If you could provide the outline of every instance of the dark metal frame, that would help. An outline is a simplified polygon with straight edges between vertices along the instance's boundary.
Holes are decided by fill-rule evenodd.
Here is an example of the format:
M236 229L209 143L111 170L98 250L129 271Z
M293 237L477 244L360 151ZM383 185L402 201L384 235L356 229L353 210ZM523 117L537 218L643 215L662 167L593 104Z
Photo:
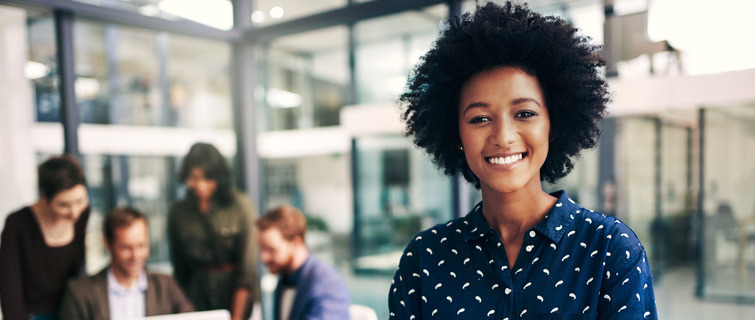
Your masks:
M703 227L705 219L704 208L705 196L705 145L706 141L705 136L706 129L705 112L705 108L700 108L698 115L698 126L699 130L698 141L699 150L698 155L698 170L699 174L697 204L697 210L696 217L698 222L697 235L697 257L696 278L695 293L698 298L705 298L705 248L704 246L705 232Z
M74 47L73 30L74 18L71 12L60 10L54 10L56 47L58 48L57 53L57 62L60 79L60 84L59 89L61 105L61 121L63 129L64 143L64 152L70 154L78 156L79 154L77 129L80 122L79 112L76 103L74 86L75 80Z

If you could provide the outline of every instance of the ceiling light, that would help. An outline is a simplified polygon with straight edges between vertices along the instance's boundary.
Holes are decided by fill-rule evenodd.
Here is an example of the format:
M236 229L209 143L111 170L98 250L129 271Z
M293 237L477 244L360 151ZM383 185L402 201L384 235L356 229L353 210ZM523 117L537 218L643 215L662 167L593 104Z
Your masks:
M278 108L290 108L299 107L302 102L301 96L297 93L292 92L285 90L274 88L270 88L267 93L267 102L271 107Z
M256 10L251 14L251 21L254 23L261 23L265 21L266 19L264 11Z
M233 8L230 1L202 0L163 0L158 3L158 8L164 13L190 20L212 27L223 30L230 30L233 26Z
M39 62L31 61L27 61L24 68L26 79L33 80L38 79L44 77L48 75L50 71L49 67Z
M139 7L139 13L146 16L156 17L160 15L161 11L156 5L152 4L150 4Z
M284 10L282 7L278 6L271 8L269 13L270 15L273 19L277 19L282 18L284 14Z

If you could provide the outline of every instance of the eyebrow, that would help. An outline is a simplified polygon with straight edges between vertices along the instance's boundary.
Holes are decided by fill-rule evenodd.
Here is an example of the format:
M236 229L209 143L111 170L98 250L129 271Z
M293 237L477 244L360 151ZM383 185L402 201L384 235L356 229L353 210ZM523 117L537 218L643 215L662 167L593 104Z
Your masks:
M538 101L533 98L526 97L524 98L518 98L513 100L512 103L513 105L517 105L529 102L535 103L537 105L542 108L542 105ZM465 113L471 109L476 108L485 108L489 106L489 104L488 103L480 102L473 102L466 106L463 112L464 115Z

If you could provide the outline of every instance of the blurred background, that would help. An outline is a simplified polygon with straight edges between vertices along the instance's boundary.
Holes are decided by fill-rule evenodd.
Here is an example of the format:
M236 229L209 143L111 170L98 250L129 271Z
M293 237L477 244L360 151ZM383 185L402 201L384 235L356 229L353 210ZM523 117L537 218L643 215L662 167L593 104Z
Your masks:
M88 180L93 213L87 244L87 269L93 273L108 263L100 232L102 214L116 205L134 205L150 214L152 246L150 268L171 273L165 229L168 207L186 192L177 180L179 161L195 141L214 143L233 165L237 186L254 198L260 211L285 202L301 208L311 221L307 242L316 255L336 267L348 281L354 302L375 308L381 319L387 319L387 291L403 248L418 231L465 214L480 199L479 192L459 178L443 176L403 133L396 101L409 72L445 25L444 19L474 9L472 0L0 0L0 199L0 218L37 198L35 166L49 156L67 152L80 155ZM751 319L755 313L755 82L754 2L739 0L534 0L528 2L535 11L565 18L603 47L613 98L598 147L583 153L571 174L546 190L565 190L582 205L618 217L632 227L649 252L660 319ZM262 287L270 293L269 278Z

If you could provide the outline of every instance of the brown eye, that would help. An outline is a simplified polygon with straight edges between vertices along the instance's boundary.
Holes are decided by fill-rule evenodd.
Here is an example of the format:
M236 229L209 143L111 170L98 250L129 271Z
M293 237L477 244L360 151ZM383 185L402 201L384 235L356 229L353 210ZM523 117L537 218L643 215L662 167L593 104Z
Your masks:
M537 115L536 113L531 111L525 110L526 111L521 111L517 113L516 113L515 117L518 118L528 118L533 117Z
M483 116L479 116L472 118L469 122L470 124L474 124L487 122L491 120L487 117Z

